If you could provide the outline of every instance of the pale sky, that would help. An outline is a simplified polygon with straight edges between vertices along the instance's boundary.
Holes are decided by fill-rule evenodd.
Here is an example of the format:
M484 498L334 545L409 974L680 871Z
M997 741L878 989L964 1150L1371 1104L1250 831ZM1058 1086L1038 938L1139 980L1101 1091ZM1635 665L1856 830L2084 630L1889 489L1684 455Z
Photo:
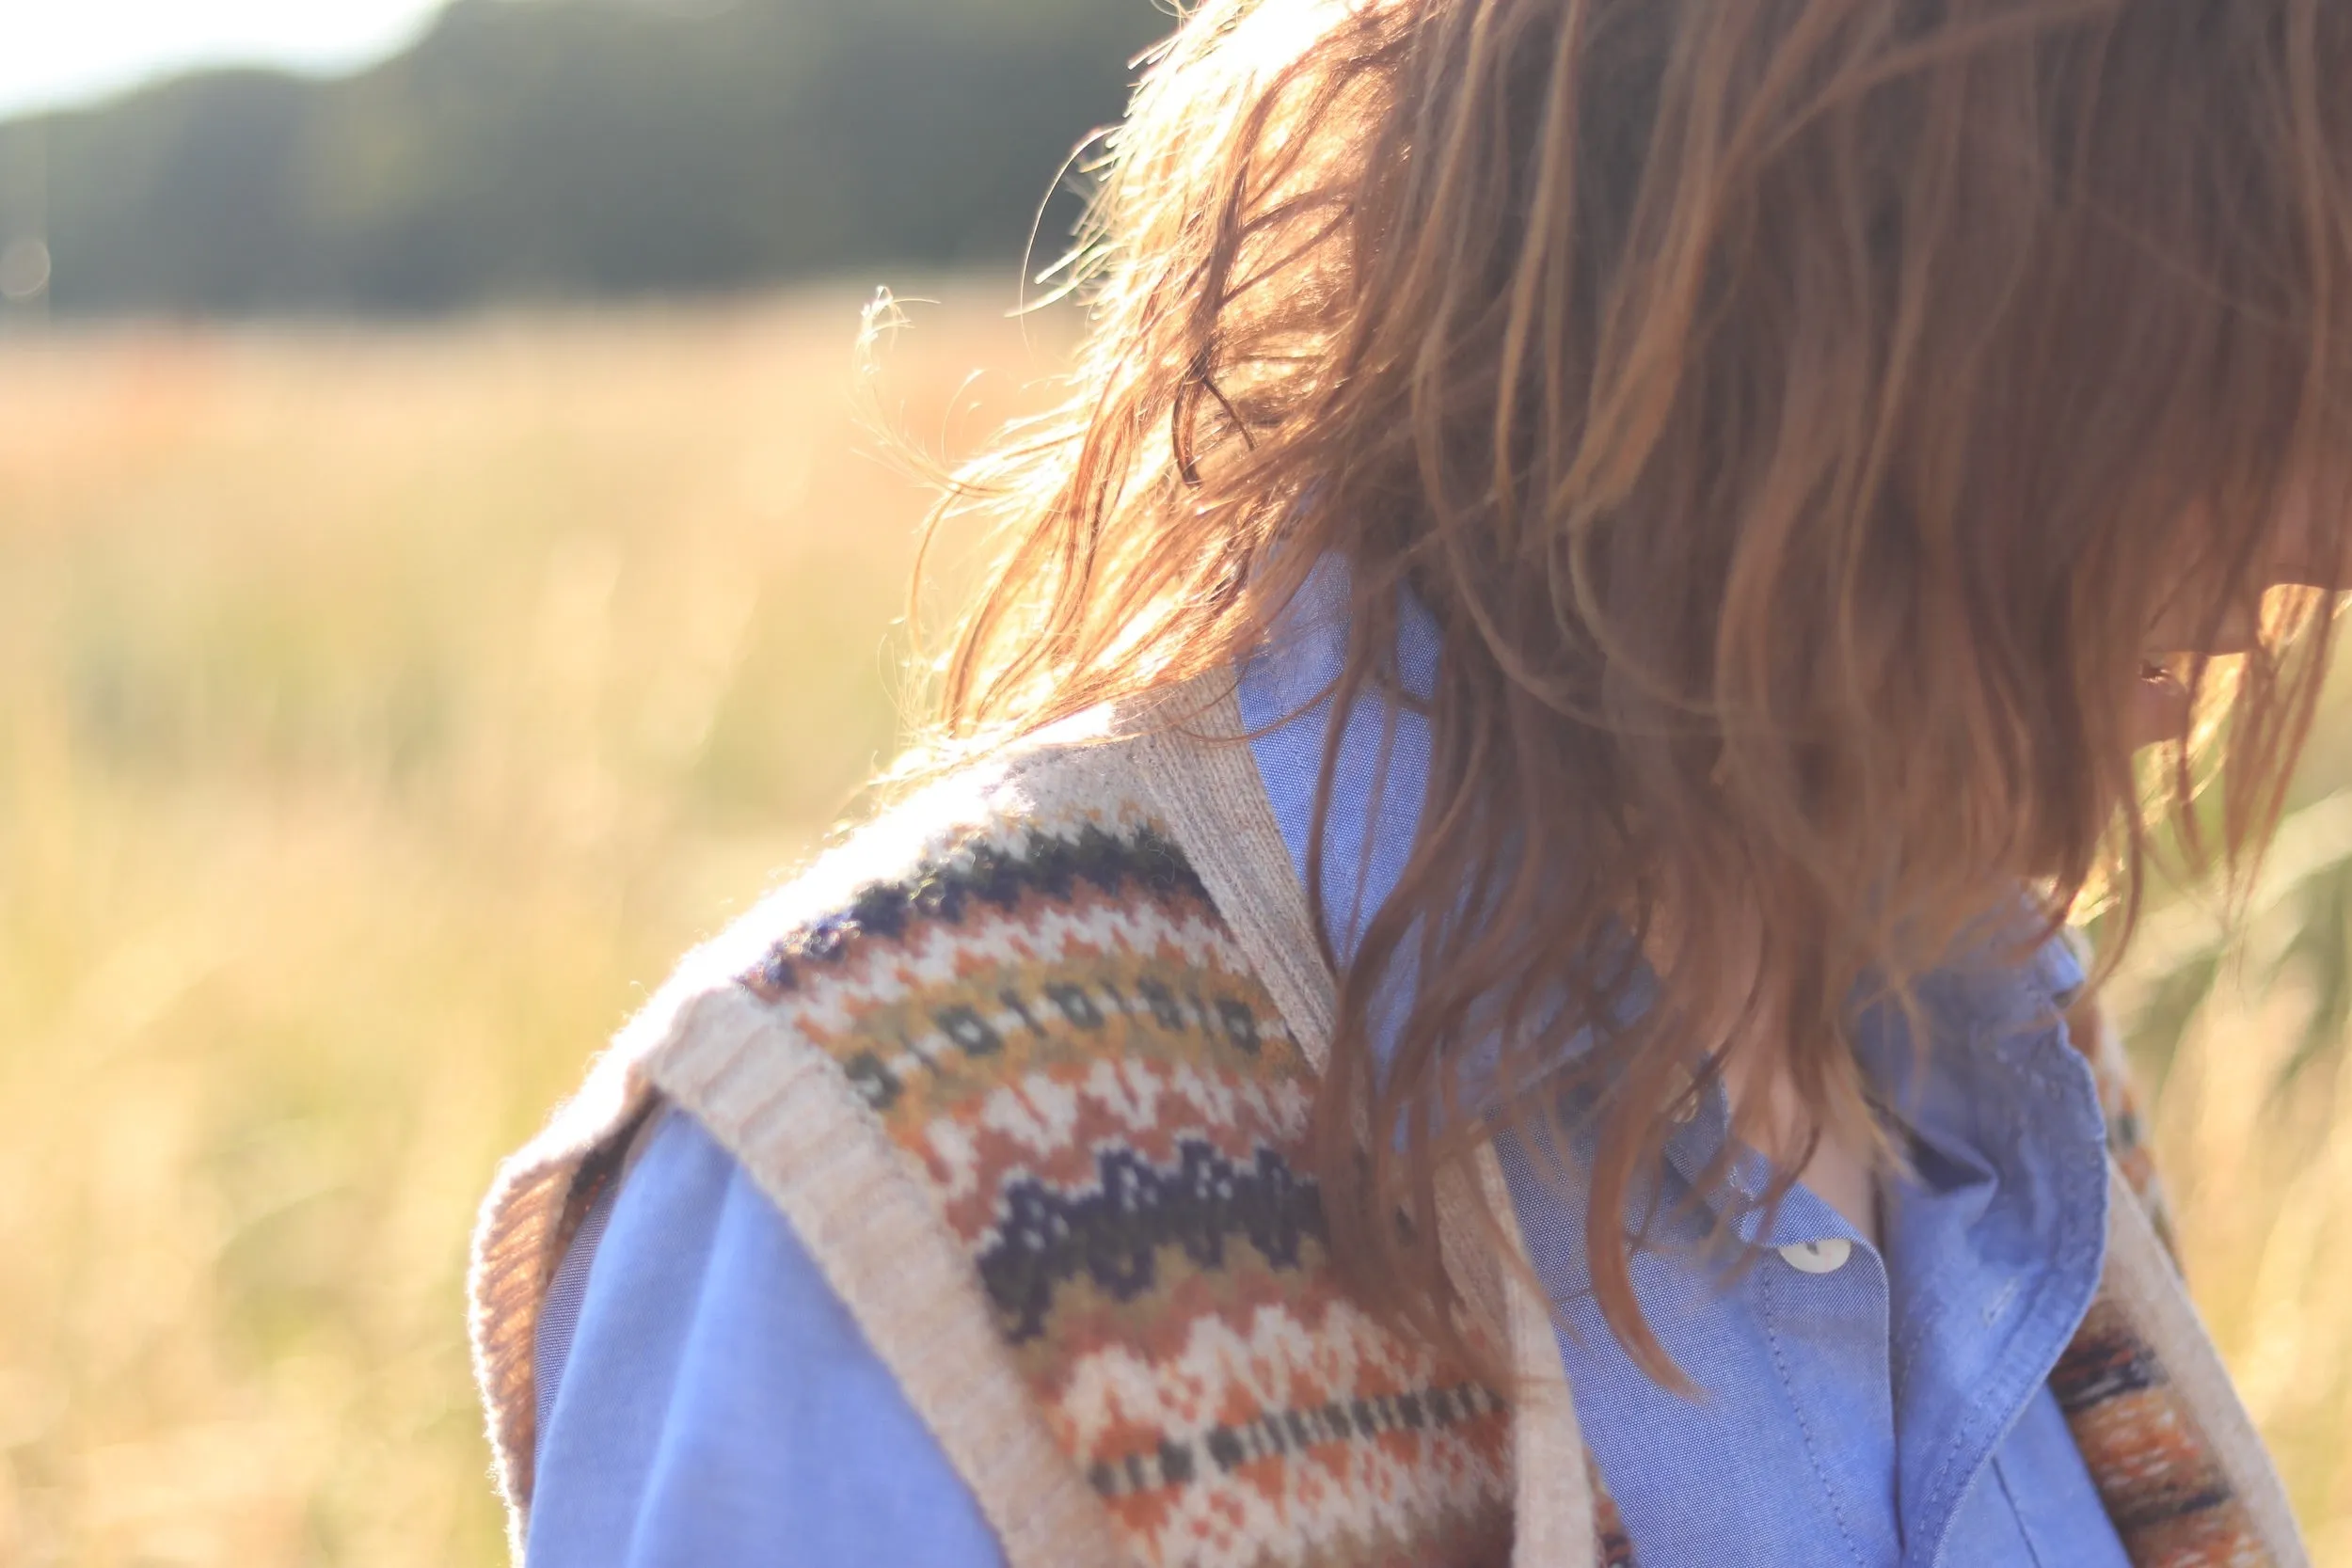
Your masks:
M264 64L320 73L353 69L394 52L418 33L443 0L16 0L0 6L0 118L32 108L79 103L188 69L217 64Z

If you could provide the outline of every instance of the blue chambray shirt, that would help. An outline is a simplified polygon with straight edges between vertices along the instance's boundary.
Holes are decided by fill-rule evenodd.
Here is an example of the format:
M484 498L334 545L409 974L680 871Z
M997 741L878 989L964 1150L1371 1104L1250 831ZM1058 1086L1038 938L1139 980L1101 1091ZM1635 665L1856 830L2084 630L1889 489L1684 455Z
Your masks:
M1706 1393L1693 1402L1658 1389L1620 1351L1589 1294L1576 1189L1541 1179L1530 1149L1505 1146L1504 1168L1530 1256L1562 1316L1560 1345L1586 1437L1645 1568L1839 1564L2124 1568L2126 1561L2045 1380L2096 1289L2106 1204L2103 1132L2088 1069L2053 1020L2053 999L2081 980L2071 956L2055 944L2027 967L1939 976L1923 997L1935 1029L1923 1077L1907 1037L1886 1020L1866 1021L1861 1049L1885 1100L1902 1110L1914 1177L1888 1195L1885 1257L1800 1186L1759 1235L1759 1212L1743 1212L1740 1233L1767 1248L1749 1270L1723 1278L1671 1243L1636 1258L1634 1283L1652 1330ZM691 1118L673 1113L653 1133L620 1191L584 1223L550 1292L538 1342L541 1424L530 1568L723 1568L865 1560L993 1568L1003 1560L974 1501L773 1206ZM1344 585L1328 570L1311 583L1281 642L1246 670L1240 697L1270 801L1302 877L1328 704L1312 704L1339 668ZM1326 903L1342 953L1396 879L1417 826L1428 736L1411 714L1398 714L1381 792L1373 794L1383 721L1351 712L1327 829ZM1719 1092L1668 1147L1668 1209L1721 1145L1728 1116ZM1433 630L1408 616L1399 655L1407 684L1427 685L1437 654ZM1751 1158L1738 1174L1752 1194L1761 1174Z
M1502 1159L1528 1253L1562 1320L1560 1346L1585 1436L1645 1568L1709 1564L2032 1564L2122 1568L2127 1561L2046 1381L2095 1291L2103 1261L2106 1194L2105 1134L2090 1069L2057 1022L2057 998L2082 983L2079 966L2061 942L2026 965L1958 969L1931 979L1919 998L1934 1032L1924 1071L1896 1019L1865 1018L1858 1048L1883 1099L1902 1112L1914 1178L1886 1195L1887 1256L1802 1185L1771 1215L1744 1209L1734 1228L1767 1249L1750 1269L1724 1276L1693 1256L1707 1221L1681 1203L1727 1134L1728 1108L1718 1087L1669 1145L1662 1188L1657 1248L1637 1254L1632 1275L1646 1320L1673 1359L1705 1389L1694 1402L1661 1390L1632 1364L1608 1328L1590 1291L1579 1190L1540 1174L1552 1164L1506 1140ZM1342 956L1396 883L1415 834L1429 757L1426 722L1407 710L1385 716L1369 697L1347 716L1326 827L1324 904ZM1278 645L1246 670L1239 697L1258 764L1299 875L1305 879L1312 799L1330 716L1327 691L1343 658L1345 581L1328 566L1312 578ZM1406 606L1396 673L1409 690L1433 691L1438 642L1432 624ZM1736 1164L1735 1181L1752 1198L1764 1190L1761 1160ZM1392 998L1375 1019L1402 1014Z

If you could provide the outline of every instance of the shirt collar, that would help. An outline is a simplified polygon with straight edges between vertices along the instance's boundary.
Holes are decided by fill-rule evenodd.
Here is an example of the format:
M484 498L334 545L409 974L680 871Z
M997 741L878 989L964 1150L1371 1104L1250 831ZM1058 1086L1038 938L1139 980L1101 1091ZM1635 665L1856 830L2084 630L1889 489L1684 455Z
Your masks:
M1916 1022L1928 1031L1922 1051L1904 1009L1886 999L1856 1010L1854 1047L1868 1092L1890 1124L1900 1154L1933 1153L1942 1178L2030 1187L2046 1164L2089 1138L2096 1145L2105 1129L2074 1125L2072 1096L2058 1105L2037 1094L2037 1085L2087 1070L2072 1051L2061 1015L2085 980L2080 961L2063 937L2052 937L2020 957L2013 937L1981 943L1915 983ZM1795 1188L1775 1214L1761 1207L1772 1172L1765 1157L1744 1147L1736 1151L1726 1172L1731 1192L1709 1197L1719 1214L1733 1208L1733 1230L1748 1244L1780 1245L1834 1235L1861 1240L1829 1207ZM1690 1120L1668 1136L1663 1155L1675 1175L1693 1192L1729 1136L1730 1111L1724 1086L1708 1085ZM1899 1183L1895 1209L1907 1199Z

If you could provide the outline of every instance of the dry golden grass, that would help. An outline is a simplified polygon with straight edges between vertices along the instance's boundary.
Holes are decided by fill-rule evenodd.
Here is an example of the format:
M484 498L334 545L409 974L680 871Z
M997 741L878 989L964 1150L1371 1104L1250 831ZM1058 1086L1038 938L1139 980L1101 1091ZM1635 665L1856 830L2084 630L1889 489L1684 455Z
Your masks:
M417 331L124 332L0 340L0 1092L11 1112L0 1187L0 1562L75 1565L492 1564L502 1551L461 1342L464 1236L496 1157L525 1135L671 958L804 852L894 738L895 620L922 494L873 458L847 415L856 295L822 291L723 309L495 319ZM2260 1104L2280 1029L2217 1019L2190 1034L2158 1117L2200 1288L2329 1561L2352 1568L2352 1096L2311 1079L2283 1117ZM964 442L1054 361L1066 323L1006 324L968 288L927 311L891 356L887 397L915 431ZM977 412L949 418L972 367L994 367Z
M724 310L487 321L424 332L128 333L0 341L0 1099L14 1109L0 1163L0 1563L488 1564L503 1555L459 1329L464 1236L486 1178L673 958L804 851L894 739L894 630L923 494L877 460L848 414L858 295L837 290ZM967 440L984 415L947 418L973 366L1048 372L1059 321L1009 325L965 288L957 309L923 309L890 356L889 398L914 432Z

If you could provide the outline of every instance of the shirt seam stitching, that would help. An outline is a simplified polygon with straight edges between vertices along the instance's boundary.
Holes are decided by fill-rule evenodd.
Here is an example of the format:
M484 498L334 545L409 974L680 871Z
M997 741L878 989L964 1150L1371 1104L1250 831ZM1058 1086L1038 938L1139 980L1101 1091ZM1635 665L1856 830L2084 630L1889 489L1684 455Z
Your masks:
M1795 1384L1784 1354L1774 1320L1772 1298L1774 1287L1767 1280L1758 1293L1764 1330L1775 1368L1783 1386L1789 1393L1789 1405L1804 1441L1807 1459L1828 1503L1830 1513L1850 1557L1858 1568L1866 1568L1866 1559L1846 1519L1815 1439L1811 1425L1796 1394Z

